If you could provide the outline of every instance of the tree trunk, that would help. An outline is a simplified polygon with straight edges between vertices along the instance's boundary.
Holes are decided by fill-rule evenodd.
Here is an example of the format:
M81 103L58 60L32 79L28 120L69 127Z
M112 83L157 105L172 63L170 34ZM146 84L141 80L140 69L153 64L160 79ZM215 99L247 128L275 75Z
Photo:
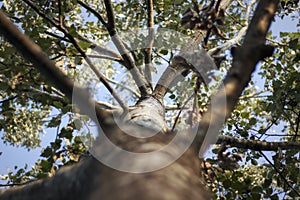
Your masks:
M89 200L104 199L108 200L125 199L142 199L146 200L159 199L181 200L186 199L190 199L205 200L210 199L209 194L206 190L199 176L200 172L200 161L197 155L196 149L188 149L180 158L170 165L157 171L142 173L128 173L113 169L102 164L98 160L91 156L71 167L63 167L54 177L43 180L37 181L23 187L12 188L2 192L0 199L3 200L15 199L22 200L39 200L43 199L60 200ZM156 148L166 145L173 137L172 133L168 135L158 134L150 140L152 141L141 139L133 140L116 126L105 129L110 139L115 143L123 143L126 150L134 152L139 152L152 151ZM169 152L165 152L153 157L143 166L146 167L153 162L159 162L159 160L169 159ZM132 126L126 130L145 132L150 130ZM114 154L114 158L120 158L119 162L121 166L126 161L126 157ZM137 164L140 169L141 168L139 160L135 160L129 167L135 168ZM185 133L182 133L183 137Z

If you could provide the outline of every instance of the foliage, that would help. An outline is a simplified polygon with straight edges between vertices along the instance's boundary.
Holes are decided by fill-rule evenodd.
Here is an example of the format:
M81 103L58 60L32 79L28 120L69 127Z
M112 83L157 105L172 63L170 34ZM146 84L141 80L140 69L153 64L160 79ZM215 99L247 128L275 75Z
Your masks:
M39 135L51 127L57 128L56 139L43 149L41 157L31 169L26 166L22 168L16 166L15 171L3 176L9 183L20 183L44 177L52 176L58 168L78 161L79 156L87 150L78 135L84 125L90 121L77 117L72 111L72 106L64 95L41 77L35 68L21 57L9 43L0 38L0 96L0 127L4 143L25 147L30 150L40 145ZM300 141L300 65L300 32L288 32L282 31L278 39L269 33L268 42L276 47L274 55L263 62L257 70L262 87L258 88L255 81L250 82L234 111L223 129L222 134L239 138L264 140L271 142L276 140L285 141ZM232 154L243 154L243 160L236 169L224 169L219 164L217 155L221 147L216 145L208 161L211 165L207 173L207 182L216 199L252 199L267 198L271 199L294 198L300 193L299 164L299 153L292 150L274 152L267 154L267 160L264 152L232 148L227 149ZM10 1L0 1L1 8L18 27L33 40L71 77L91 91L97 100L111 102L116 105L108 93L100 94L100 87L97 80L88 67L82 56L64 35L46 19L20 0ZM75 1L53 1L33 1L33 3L48 19L56 21L62 20L67 30L79 43L80 47L90 55L98 69L108 78L122 84L115 84L117 93L128 92L122 85L127 85L135 91L134 82L129 74L120 63L110 60L104 60L97 57L97 52L92 50L92 43L80 39L85 38L100 46L105 46L109 40L109 35L100 21L84 9ZM227 42L226 38L234 38L243 27L247 26L255 8L255 4L234 1L227 10L222 27L218 26L224 37L213 34L204 48L209 50ZM180 17L187 8L191 7L191 1L185 0L154 1L155 19L155 28L168 28L190 36L194 31L180 25ZM142 1L132 0L113 1L118 32L124 32L147 27L147 7ZM205 110L211 94L230 67L232 58L227 49L220 52L225 58L214 77L215 81L207 87L202 85L198 95L198 105L200 110ZM184 80L171 89L167 95L166 102L181 107L193 92L196 78L190 74ZM154 74L161 67L165 67L179 50L171 47L171 43L165 42L161 47L153 49ZM282 1L278 16L282 18L299 14L299 7L297 1ZM142 70L144 55L142 49L138 49L132 52L138 67ZM104 5L94 0L88 0L88 4L106 18ZM166 114L169 125L173 125L179 110L169 110ZM179 120L178 128L187 126L186 119L189 111L184 111ZM136 101L137 97L132 94L126 101L130 104ZM203 7L207 2L202 0L197 2ZM194 101L190 101L188 105L192 107Z

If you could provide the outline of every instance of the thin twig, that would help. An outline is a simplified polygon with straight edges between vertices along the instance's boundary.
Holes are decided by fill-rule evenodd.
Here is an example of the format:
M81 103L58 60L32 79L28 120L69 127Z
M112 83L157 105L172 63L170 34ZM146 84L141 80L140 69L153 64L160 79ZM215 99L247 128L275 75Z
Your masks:
M298 197L300 197L300 193L288 182L286 178L280 171L269 159L261 150L260 153L265 159L273 168L279 175L288 186L291 189L296 193Z
M88 55L89 57L94 58L100 58L115 61L123 65L124 65L124 62L122 58L119 54L114 51L107 49L104 48L84 38L80 37L79 40L83 40L91 44L91 49L95 51L101 55ZM61 40L64 41L71 43L71 42L68 38L57 35L52 33L48 31L45 31L45 33L53 37Z
M62 36L57 35L48 31L45 31L46 34L58 39L62 40L63 41L69 42L71 41L66 38Z
M15 95L15 96L10 97L6 99L0 101L0 104L2 104L2 103L16 99L19 95Z
M153 53L157 54L155 55L159 57L167 63L170 64L171 62L172 61L168 60L157 51L155 50L153 50Z
M97 17L102 24L103 24L106 28L107 24L101 15L101 14L91 7L85 3L79 0L77 2L87 10Z
M114 105L106 102L98 101L97 103L100 107L104 109L115 110L120 109L120 107Z
M92 58L96 58L110 60L118 62L122 64L122 59L119 59L117 58L104 55L99 55L91 54L87 54L88 57Z
M108 21L107 24L109 30L107 30L113 32L112 36L113 35L116 34L115 24L115 20L113 8L111 1L112 0L104 0L104 2L107 14Z
M142 97L141 96L140 94L129 87L126 86L126 85L118 83L118 82L106 77L107 81L116 85L127 90L132 93L132 94L138 98Z
M193 94L189 96L187 100L185 101L178 114L177 115L176 119L175 120L172 128L171 131L174 131L175 128L179 118L182 112L187 104L195 95L195 93L193 93Z

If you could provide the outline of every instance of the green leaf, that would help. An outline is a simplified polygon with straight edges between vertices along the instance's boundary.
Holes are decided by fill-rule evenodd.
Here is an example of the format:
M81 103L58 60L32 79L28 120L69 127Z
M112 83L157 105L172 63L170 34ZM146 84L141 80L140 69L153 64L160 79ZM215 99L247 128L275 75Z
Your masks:
M51 164L50 162L46 160L42 160L40 163L41 168L43 172L50 172L52 166L52 162Z
M289 42L289 46L291 49L298 50L300 49L299 39L296 39L292 40Z
M168 54L168 50L164 49L163 48L160 52L161 54L166 55Z
M257 119L253 118L252 117L249 121L249 125L254 126L252 125L256 125L257 121Z
M52 149L53 148L48 147L42 151L41 157L45 157L46 158L51 157L53 152Z
M75 127L78 131L79 130L82 128L83 124L81 120L77 119L75 119L74 122Z
M53 150L56 150L60 148L61 146L61 144L62 140L60 139L56 139L55 141L50 143L51 146Z
M177 97L173 94L172 94L168 97L171 99L175 99Z
M49 127L56 127L60 125L61 121L61 116L60 115L51 119L47 126L47 127L51 128Z
M69 129L63 128L62 128L59 134L60 139L61 138L65 138L71 140L73 136L73 131Z
M256 193L260 194L261 193L263 188L260 186L255 186L251 189L252 193Z
M56 108L63 108L63 104L62 103L58 101L54 101L53 104Z
M88 49L91 45L92 44L82 41L80 41L78 42L80 47L85 50ZM77 58L77 57L76 56L76 58Z
M253 159L251 159L251 164L253 165L257 165L258 164L257 160Z

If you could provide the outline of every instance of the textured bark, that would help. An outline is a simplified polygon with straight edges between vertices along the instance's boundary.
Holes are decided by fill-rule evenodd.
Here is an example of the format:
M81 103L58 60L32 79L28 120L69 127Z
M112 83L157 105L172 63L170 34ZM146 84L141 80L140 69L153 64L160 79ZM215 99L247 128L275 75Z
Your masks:
M153 96L149 96L149 97L142 99L134 106L129 109L129 115L130 119L129 120L133 123L137 124L144 127L151 127L153 130L166 132L168 129L165 119L165 109L162 103L154 97Z
M292 149L296 150L300 150L300 142L291 141L285 142L271 142L255 140L248 140L235 138L227 136L219 136L217 142L217 144L225 144L230 146L231 147L235 147L245 149L249 149L257 151L277 151L278 149L285 150Z
M197 151L194 149L189 149L182 157L168 167L152 172L139 174L120 172L104 165L92 157L87 158L75 166L62 168L54 177L48 179L37 181L25 186L9 189L0 195L0 200L8 200L12 199L25 200L39 200L43 199L56 200L87 200L106 199L110 200L123 199L143 199L147 200L158 199L163 199L178 200L189 199L206 200L210 198L209 195L199 177L200 161L197 157ZM149 151L149 141L143 140L132 141L128 136L115 126L106 129L110 135L110 139L117 143L121 143L126 144L125 148L134 152L144 152L146 148ZM165 145L172 136L160 134L156 138L152 138L150 142L154 148ZM133 131L147 131L147 130L136 127L131 127ZM159 159L163 159L168 154L159 154ZM124 161L120 160L121 165ZM136 163L132 163L133 167Z

